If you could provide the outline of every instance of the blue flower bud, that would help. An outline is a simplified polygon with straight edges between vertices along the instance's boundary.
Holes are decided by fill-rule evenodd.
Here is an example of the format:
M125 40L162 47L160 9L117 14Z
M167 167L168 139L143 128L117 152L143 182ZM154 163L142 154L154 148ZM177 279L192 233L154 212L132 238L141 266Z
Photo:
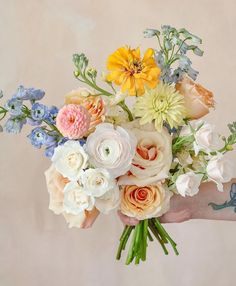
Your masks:
M155 29L145 29L143 32L145 38L151 38L155 36L159 36L160 35L160 31Z

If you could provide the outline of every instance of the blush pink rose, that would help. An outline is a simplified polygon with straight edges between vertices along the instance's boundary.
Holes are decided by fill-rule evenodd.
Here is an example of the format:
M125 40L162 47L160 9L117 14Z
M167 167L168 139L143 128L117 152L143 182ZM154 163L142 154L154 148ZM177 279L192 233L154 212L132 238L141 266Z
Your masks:
M73 104L68 104L61 108L58 113L56 120L56 126L63 136L67 137L70 139L78 139L82 137L86 134L90 126L90 119L91 117L89 113L85 107L79 105Z

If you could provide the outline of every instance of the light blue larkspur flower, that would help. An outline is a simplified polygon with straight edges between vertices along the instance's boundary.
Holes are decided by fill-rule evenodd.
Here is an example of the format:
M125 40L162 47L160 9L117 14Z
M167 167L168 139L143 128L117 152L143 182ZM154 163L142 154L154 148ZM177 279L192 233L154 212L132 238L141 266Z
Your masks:
M164 65L164 57L162 52L156 51L155 52L155 56L154 56L157 63L160 68L162 68Z
M199 73L199 72L195 70L190 66L189 66L187 70L187 72L188 76L194 80L195 81Z
M55 124L56 122L56 118L59 111L59 110L56 106L52 106L48 111L48 116L47 114L46 120L51 124Z
M190 66L191 66L192 63L190 59L185 55L180 55L179 58L179 67L182 69L186 69Z
M156 29L150 29L148 28L144 30L143 33L145 38L151 38L155 36L159 36L160 35L160 31Z
M44 151L46 157L48 158L52 158L52 157L54 153L55 148L59 145L58 144L54 144L50 146L49 146L45 149L45 153Z
M47 119L47 118L49 114L49 112L48 107L42 104L38 103L34 103L32 106L31 111L31 117L36 121L40 121L46 119Z
M188 46L185 42L182 42L180 45L180 53L182 54L186 54L189 48L189 44Z
M18 118L16 118L10 117L6 122L4 126L4 131L8 133L11 133L16 134L20 133L21 130L24 124L26 123L26 119Z
M27 137L30 139L32 145L37 148L41 148L47 141L48 140L48 136L46 132L42 128L38 127L35 127Z
M5 107L9 112L11 116L19 116L23 114L22 109L22 100L16 98L12 98L6 102Z
M42 121L38 121L28 117L27 120L27 124L31 125L32 126L37 126L41 125Z
M20 85L17 90L18 91L14 94L13 98L17 98L23 100L29 100L33 102L39 100L40 100L44 97L45 93L43 90L32 88L25 88L24 86Z

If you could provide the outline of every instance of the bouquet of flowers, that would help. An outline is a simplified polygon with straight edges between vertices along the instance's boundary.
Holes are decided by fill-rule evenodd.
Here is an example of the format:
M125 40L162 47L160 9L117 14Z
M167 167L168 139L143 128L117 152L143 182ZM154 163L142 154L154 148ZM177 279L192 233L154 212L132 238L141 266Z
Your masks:
M199 73L192 68L189 52L202 57L203 51L198 47L202 42L200 38L183 29L178 29L165 25L160 30L148 29L144 30L144 37L156 39L156 48L148 48L142 58L140 48L133 49L128 46L119 48L107 58L107 70L102 76L102 83L98 82L97 70L90 65L84 53L72 55L75 67L74 76L84 87L72 91L65 96L65 101L62 107L49 107L39 102L46 94L42 90L20 86L14 94L0 109L0 121L9 115L1 130L11 133L19 133L26 123L34 127L28 137L32 145L37 148L45 147L45 156L51 159L51 166L45 173L50 200L49 207L54 213L63 215L70 227L86 228L95 220L99 213L108 214L113 210L118 208L122 214L140 220L136 226L126 226L121 236L117 254L118 260L129 242L126 263L145 261L148 242L157 239L165 254L168 254L167 245L171 245L177 255L177 246L160 222L160 217L168 211L172 195L193 196L198 193L200 184L207 181L215 182L219 191L223 191L223 184L231 179L231 166L224 156L226 152L233 150L233 146L236 142L236 123L229 124L230 135L226 138L216 133L215 127L202 119L214 105L213 93L194 81Z

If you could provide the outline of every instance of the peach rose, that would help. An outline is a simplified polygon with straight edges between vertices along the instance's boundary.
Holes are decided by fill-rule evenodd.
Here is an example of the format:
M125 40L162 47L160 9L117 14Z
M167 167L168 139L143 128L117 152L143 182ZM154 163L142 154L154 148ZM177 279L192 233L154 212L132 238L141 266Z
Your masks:
M157 132L153 123L147 124L140 126L138 119L128 123L123 125L123 126L132 132L135 136L137 140L137 146L136 144L135 154L133 158L131 167L128 173L122 176L118 180L118 185L131 185L144 186L153 184L164 179L168 177L168 176L172 161L172 139L167 130L163 128L161 133Z
M185 101L185 105L187 112L187 117L191 119L198 119L204 116L209 113L209 109L215 106L214 105L213 93L205 88L199 84L196 83L186 76L185 76L182 81L176 84L176 90L178 90L184 97Z
M105 104L101 96L98 96L88 89L84 88L79 88L81 89L74 90L69 93L65 96L65 103L68 104L74 104L81 105L87 109L91 116L90 126L90 130L94 128L95 126L104 121L105 117Z
M140 187L133 185L128 186L128 185L121 187L121 204L120 209L123 214L141 220L154 217L158 217L162 215L167 212L169 208L169 204L172 193L160 183L154 185L144 186L146 187Z
M60 173L56 171L55 167L52 164L51 167L45 172L46 182L49 194L49 209L53 211L56 214L63 214L70 227L73 227L86 228L91 226L99 214L99 212L96 208L92 208L94 209L90 211L85 211L78 215L69 214L65 212L64 211L64 191L63 191L66 185L69 181L68 179L63 177Z

